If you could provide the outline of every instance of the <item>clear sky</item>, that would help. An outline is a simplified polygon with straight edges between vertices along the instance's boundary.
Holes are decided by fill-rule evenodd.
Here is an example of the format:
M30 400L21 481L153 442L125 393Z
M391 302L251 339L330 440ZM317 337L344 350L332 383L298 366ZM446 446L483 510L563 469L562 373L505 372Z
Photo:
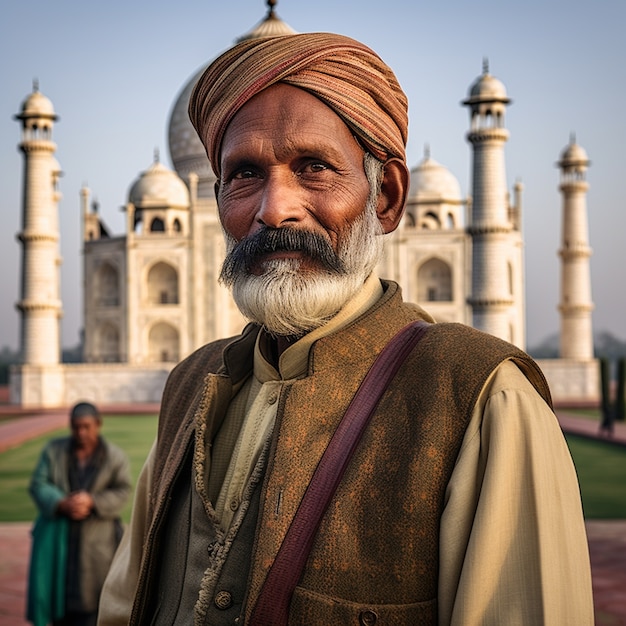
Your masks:
M518 178L524 183L523 215L526 244L527 332L529 347L558 331L559 261L561 202L556 164L573 131L591 159L588 201L595 330L606 330L626 339L626 291L622 282L626 266L626 229L623 156L626 146L626 36L626 3L622 0L526 0L443 0L434 3L415 0L315 0L279 0L277 14L297 31L335 31L357 38L374 48L395 71L410 99L409 167L417 165L429 143L432 157L449 168L459 180L464 195L470 193L470 148L465 139L469 112L459 104L482 69L483 58L488 57L490 72L503 82L512 101L505 120L510 133L506 153L509 190ZM0 9L0 179L1 198L0 259L0 346L18 347L18 315L14 305L19 298L20 249L14 235L20 230L22 163L18 150L20 126L13 118L37 78L41 92L51 99L61 120L55 125L56 156L65 174L61 180L62 291L64 303L63 346L76 345L82 323L80 210L79 189L86 183L99 202L101 214L113 234L124 234L123 212L130 184L152 163L154 149L159 148L162 162L171 167L166 136L171 106L191 75L260 21L267 11L263 0L176 0L111 0L97 3L74 0L5 2Z

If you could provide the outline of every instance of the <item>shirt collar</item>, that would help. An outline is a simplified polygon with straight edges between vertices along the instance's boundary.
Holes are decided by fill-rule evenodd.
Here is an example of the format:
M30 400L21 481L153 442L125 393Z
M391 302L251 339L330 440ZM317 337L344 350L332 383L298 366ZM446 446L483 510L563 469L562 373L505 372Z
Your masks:
M259 333L256 340L254 352L254 375L261 383L273 380L286 380L302 378L307 374L309 352L314 342L335 332L347 326L373 306L376 301L383 295L383 288L377 276L373 272L365 282L361 290L350 299L335 316L325 324L309 333L287 348L279 357L278 370L262 355L261 342L269 340L264 332Z

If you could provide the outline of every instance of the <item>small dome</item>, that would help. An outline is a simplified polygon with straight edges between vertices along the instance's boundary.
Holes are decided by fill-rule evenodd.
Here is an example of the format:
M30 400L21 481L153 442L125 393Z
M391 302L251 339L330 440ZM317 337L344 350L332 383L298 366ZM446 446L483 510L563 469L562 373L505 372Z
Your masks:
M173 172L156 160L146 171L142 173L132 185L129 192L128 200L138 208L170 207L175 208L188 208L190 204L188 189L183 181Z
M468 97L464 104L472 104L482 102L501 102L506 103L510 102L503 83L489 73L487 62L485 60L483 68L483 74L473 82L469 90Z
M410 185L408 197L409 201L422 201L426 200L430 201L461 202L462 200L459 182L453 174L445 167L427 155L416 167L411 170L410 179Z
M52 157L50 161L50 167L51 171L55 174L61 175L63 173L62 168L59 162L56 158Z
M588 165L589 161L586 151L572 139L569 144L561 153L559 164L561 166Z
M33 91L24 101L21 108L20 114L16 116L19 119L24 119L36 117L46 118L56 120L57 118L51 101L45 96L35 87Z
M274 11L275 0L269 0L267 3L269 8L266 16L259 24L246 34L237 39L238 42L266 37L273 37L287 35L296 34L296 31L278 17Z
M171 111L168 129L168 136L170 155L174 167L179 176L186 180L191 172L199 176L198 197L212 197L215 177L211 169L205 149L189 119L188 110L190 96L194 86L210 62L193 75L183 88L177 98ZM276 15L274 11L275 0L268 0L269 9L267 15L253 30L237 39L237 42L249 39L253 39L268 36L277 36L291 34L296 32Z

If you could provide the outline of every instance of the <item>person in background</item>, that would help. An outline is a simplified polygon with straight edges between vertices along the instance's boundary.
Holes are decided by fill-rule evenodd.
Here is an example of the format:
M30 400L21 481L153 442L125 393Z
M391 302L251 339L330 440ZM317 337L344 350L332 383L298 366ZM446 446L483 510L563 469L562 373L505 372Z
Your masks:
M269 625L354 626L434 624L479 625L593 624L590 566L578 484L567 446L551 407L550 392L541 371L528 355L503 340L460 324L438 323L418 305L404 302L398 284L376 276L384 235L398 228L410 182L405 153L408 120L407 99L391 69L368 46L342 35L310 33L243 41L216 59L198 80L190 99L190 115L217 177L216 199L228 250L220 278L250 323L240 336L210 343L186 358L170 374L162 399L157 439L139 479L130 526L112 564L101 599L99 623L105 626ZM389 382L356 447L337 447L335 433L345 433L343 418L362 384L369 392L386 371L374 363L390 344L393 356L416 320L425 333ZM308 504L335 482L337 486L311 535ZM351 458L342 473L316 473L329 460ZM372 386L366 373L375 367Z
M98 409L91 403L79 402L70 411L70 436L52 440L43 449L28 487L39 513L34 526L29 578L27 617L35 626L43 626L51 623L58 626L91 626L96 624L98 604L103 583L122 534L120 513L129 496L131 487L129 459L121 449L103 438L100 433L102 420Z

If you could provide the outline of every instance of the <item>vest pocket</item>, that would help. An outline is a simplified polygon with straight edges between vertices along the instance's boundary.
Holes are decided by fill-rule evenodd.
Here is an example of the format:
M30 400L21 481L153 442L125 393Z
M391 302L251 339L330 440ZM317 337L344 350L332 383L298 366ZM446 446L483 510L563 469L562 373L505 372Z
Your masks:
M330 596L323 595L297 586L290 605L289 626L398 626L437 625L437 598L428 601L408 604L373 604L357 603Z

